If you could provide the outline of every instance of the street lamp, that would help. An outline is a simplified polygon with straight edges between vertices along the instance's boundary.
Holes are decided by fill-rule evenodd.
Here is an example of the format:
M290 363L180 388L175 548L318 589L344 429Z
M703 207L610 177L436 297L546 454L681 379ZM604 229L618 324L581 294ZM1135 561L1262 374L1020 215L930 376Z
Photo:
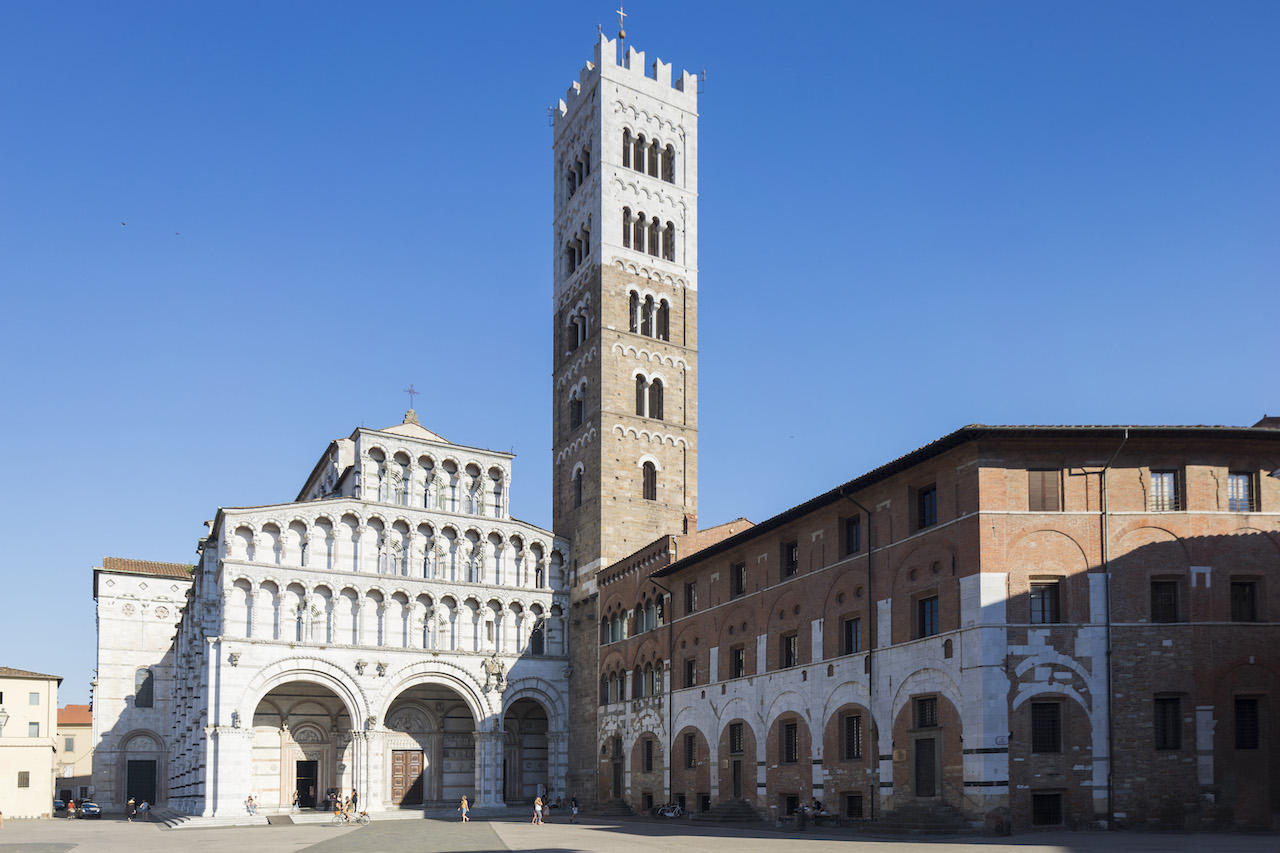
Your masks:
M0 706L0 736L3 736L3 730L9 719L9 714Z

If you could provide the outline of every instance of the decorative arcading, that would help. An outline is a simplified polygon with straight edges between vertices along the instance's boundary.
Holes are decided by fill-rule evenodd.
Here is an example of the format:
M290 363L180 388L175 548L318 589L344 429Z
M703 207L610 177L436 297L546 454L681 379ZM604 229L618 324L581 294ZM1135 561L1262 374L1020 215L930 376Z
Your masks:
M592 442L596 437L597 433L596 429L588 423L589 427L585 433L581 435L557 454L556 463L558 465L562 463L565 458L578 451L583 447Z
M610 349L625 355L645 360L651 363L665 364L674 368L679 367L685 370L689 370L689 363L681 356L676 356L640 348L632 345L615 342Z
M684 199L675 193L667 191L662 187L654 188L633 180L626 180L622 177L615 176L612 180L612 185L617 189L624 192L630 190L633 197L649 201L656 200L659 205L663 205L679 211L679 218L683 221L687 214L687 205ZM649 214L655 211L644 211Z
M624 126L636 133L645 132L646 138L664 144L674 144L674 140L684 141L685 133L683 126L661 115L652 113L633 104L626 103L621 100L615 100L611 105L615 113L625 116L630 115L631 119L624 122ZM653 134L650 129L657 126L657 134ZM670 135L667 139L662 136L664 131Z
M675 275L665 271L619 258L614 260L613 264L619 269L627 273L663 283L675 288L683 288L687 286L687 282L683 276Z
M634 438L642 438L651 443L668 444L673 447L681 446L688 447L688 441L683 437L660 432L615 424L611 430L625 438L629 435Z
M575 360L569 368L561 375L557 381L557 389L561 388L581 370L587 364L594 360L599 351L594 345Z

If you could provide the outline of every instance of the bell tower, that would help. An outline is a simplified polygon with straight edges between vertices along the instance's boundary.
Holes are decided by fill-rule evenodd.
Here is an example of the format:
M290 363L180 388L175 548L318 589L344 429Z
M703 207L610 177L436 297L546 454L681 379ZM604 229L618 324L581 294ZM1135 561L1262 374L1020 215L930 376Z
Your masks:
M554 306L553 363L553 531L572 540L570 644L571 731L594 732L596 722L598 619L595 609L595 573L664 535L693 532L697 519L697 80L686 71L673 81L671 65L656 60L646 68L644 53L628 47L619 55L625 32L616 41L600 35L593 57L553 110L553 258ZM597 797L595 737L570 738L568 787L589 803Z

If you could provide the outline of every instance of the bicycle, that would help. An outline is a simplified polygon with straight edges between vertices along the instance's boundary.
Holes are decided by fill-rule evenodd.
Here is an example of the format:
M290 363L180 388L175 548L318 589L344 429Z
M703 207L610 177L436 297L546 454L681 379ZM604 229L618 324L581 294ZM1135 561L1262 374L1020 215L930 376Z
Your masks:
M332 826L349 826L354 822L362 826L368 826L371 821L369 814L365 811L355 814L341 810L335 810L331 823Z

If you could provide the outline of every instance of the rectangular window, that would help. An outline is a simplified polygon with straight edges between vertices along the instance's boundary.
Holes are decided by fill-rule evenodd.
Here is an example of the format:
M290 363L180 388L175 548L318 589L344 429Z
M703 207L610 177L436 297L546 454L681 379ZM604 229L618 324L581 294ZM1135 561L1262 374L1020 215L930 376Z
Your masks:
M917 529L923 529L934 525L938 522L937 505L937 488L935 484L917 490Z
M645 739L643 749L643 772L648 773L652 773L654 768L654 741L651 739Z
M1253 512L1258 510L1253 501L1254 489L1253 474L1246 472L1230 472L1228 478L1228 510L1236 512Z
M790 634L784 635L780 638L780 660L779 664L781 668L795 667L798 663L798 636L794 633Z
M687 733L684 738L685 756L685 767L691 769L696 767L697 763L697 747L696 734L692 733Z
M64 740L64 753L71 753L75 751L75 739L72 737L66 737Z
M863 816L863 798L861 794L845 794L845 800L844 817L853 818L861 819Z
M1235 748L1239 750L1252 750L1260 748L1260 699L1256 697L1237 697L1234 704L1235 718Z
M1057 702L1031 702L1031 745L1033 753L1058 753L1062 752L1061 725L1061 704Z
M698 608L697 593L697 582L687 582L684 587L685 601L685 611L686 615L691 614L696 612Z
M844 520L844 525L843 534L844 538L843 545L844 546L843 553L847 556L859 553L861 549L861 520L860 516L855 516Z
M1056 826L1063 824L1062 803L1062 793L1032 793L1032 824L1038 826Z
M744 754L744 732L742 723L732 723L729 728L729 754Z
M30 771L18 771L18 777L17 788L30 788Z
M783 544L781 558L783 570L783 577L787 578L795 576L798 571L799 560L798 551L798 541L794 540Z
M1254 581L1233 581L1230 586L1231 608L1231 621L1236 622L1258 622L1258 583Z
M29 705L34 706L38 706L40 703L40 694L37 692L30 692L29 695Z
M936 697L923 697L915 700L916 728L930 728L938 726L937 702Z
M731 677L738 678L745 676L746 672L745 661L745 647L736 647L731 650Z
M685 660L684 665L684 680L683 687L688 688L696 686L696 659L690 658Z
M1171 580L1152 580L1151 585L1151 621L1158 623L1171 623L1180 621L1179 612L1179 585L1177 581Z
M1033 512L1056 512L1061 510L1060 495L1060 472L1055 469L1043 469L1041 470L1028 470L1028 511Z
M842 755L845 760L860 760L862 756L862 717L858 714L850 714L843 717L842 736L843 734Z
M799 759L798 738L798 725L792 722L782 724L783 763L797 763Z
M1148 510L1154 512L1179 511L1181 506L1178 471L1171 470L1161 471L1152 470L1151 475L1151 489Z
M731 581L731 594L736 597L746 594L746 563L732 564L730 571Z
M841 630L841 654L853 654L861 651L860 617L843 619Z
M1181 748L1181 730L1182 726L1180 702L1180 697L1156 697L1154 701L1154 745L1156 750L1177 750Z
M28 736L32 738L36 738L40 737L39 722L29 722L29 727Z
M937 635L939 631L939 601L937 595L917 600L917 638Z
M1058 581L1032 582L1030 595L1032 624L1055 624L1060 622L1060 586Z

